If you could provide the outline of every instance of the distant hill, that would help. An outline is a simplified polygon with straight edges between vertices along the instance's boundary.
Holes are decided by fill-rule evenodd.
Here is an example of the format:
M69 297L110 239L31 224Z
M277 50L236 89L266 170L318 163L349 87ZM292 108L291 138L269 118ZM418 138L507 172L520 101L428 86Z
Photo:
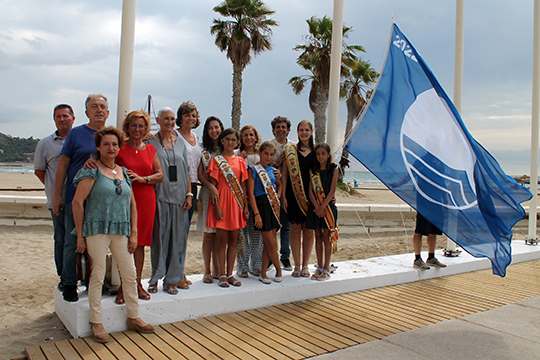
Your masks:
M0 133L0 162L13 162L17 161L24 162L33 162L35 149L39 139L35 139L32 137L26 139L22 138L14 137Z

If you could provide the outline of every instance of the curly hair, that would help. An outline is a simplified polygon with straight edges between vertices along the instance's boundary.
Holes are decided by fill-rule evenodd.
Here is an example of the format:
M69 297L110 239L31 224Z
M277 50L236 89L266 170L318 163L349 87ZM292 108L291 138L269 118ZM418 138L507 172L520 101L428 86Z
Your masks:
M182 103L179 107L177 111L176 125L180 128L182 127L183 120L182 119L183 115L188 114L189 114L194 111L196 111L197 119L196 123L193 128L194 129L198 127L201 124L199 111L198 110L196 106L190 101L187 101Z

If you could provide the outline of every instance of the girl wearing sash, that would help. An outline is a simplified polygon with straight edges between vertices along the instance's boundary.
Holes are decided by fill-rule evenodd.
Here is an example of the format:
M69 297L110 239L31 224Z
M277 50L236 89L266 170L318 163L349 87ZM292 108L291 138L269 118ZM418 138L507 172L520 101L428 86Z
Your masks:
M197 223L197 231L203 232L203 241L202 250L205 270L203 278L203 283L213 283L213 278L218 278L219 275L217 255L215 249L215 244L216 232L215 228L210 228L206 226L210 199L215 203L219 202L219 193L216 187L212 185L205 173L211 160L219 151L218 141L219 137L223 131L224 127L220 119L211 115L207 119L204 125L202 140L203 148L201 159L198 170L198 178L202 185L199 195L199 199L202 203L202 211L198 214ZM211 260L213 263L213 272L211 272Z
M336 205L332 201L336 190L338 175L338 169L336 164L332 163L332 159L330 146L326 143L315 146L316 161L311 172L311 180L309 183L309 195L311 202L307 215L306 228L315 230L316 246L316 254L319 267L316 272L311 278L315 280L328 280L330 277L329 271L331 262L332 244L337 242L337 219L338 213Z
M236 256L237 244L240 229L245 227L249 212L247 208L246 193L247 168L243 158L234 154L234 150L239 140L238 132L230 127L222 132L219 139L219 146L221 153L212 158L206 171L213 186L217 187L219 194L219 199L218 203L209 202L209 206L207 222L207 227L216 228L217 253L220 277L218 285L222 287L237 286L241 286L241 282L232 275Z
M281 182L274 176L274 168L269 165L272 161L276 150L274 146L271 142L267 141L262 144L260 148L260 163L248 167L248 178L247 183L249 200L254 216L254 226L259 230L264 242L264 248L262 254L262 268L259 280L265 284L272 283L266 274L269 258L276 267L276 273L274 279L275 282L282 282L282 274L277 251L277 244L275 240L276 232L280 227L279 216L280 218L280 207L279 198L281 194ZM277 184L277 190L273 187Z
M256 276L260 276L262 267L263 240L260 233L255 229L254 220L254 212L250 206L248 206L250 214L245 228L241 229L241 241L238 245L237 274L240 277L247 278L249 272ZM247 166L252 166L260 162L260 158L259 153L260 137L256 129L251 125L245 125L240 131L240 145L239 149L235 150L235 154L245 159Z
M302 120L297 127L298 136L299 142L295 145L289 145L285 147L286 159L283 163L283 186L285 195L282 200L282 205L287 214L290 224L290 243L295 267L292 274L293 277L309 277L308 263L312 251L313 243L313 231L305 227L306 217L309 206L309 202L307 192L309 185L310 178L309 171L312 167L315 161L315 157L313 139L313 125L307 120Z

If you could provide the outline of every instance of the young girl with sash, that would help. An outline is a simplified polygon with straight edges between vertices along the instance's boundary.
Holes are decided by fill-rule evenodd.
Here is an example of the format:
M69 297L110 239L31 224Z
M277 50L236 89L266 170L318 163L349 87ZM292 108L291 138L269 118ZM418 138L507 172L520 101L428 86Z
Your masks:
M261 235L254 225L254 212L251 206L248 206L250 215L246 222L246 227L240 230L241 240L238 244L237 261L237 276L247 278L249 272L255 276L260 276L262 265L263 241ZM235 150L235 154L245 159L247 167L252 166L260 162L260 158L259 153L260 137L256 129L251 125L245 125L240 131L240 144L239 149Z
M219 138L219 146L221 153L213 157L206 172L209 176L211 184L217 188L219 193L219 199L218 203L209 202L209 206L207 222L207 227L216 228L217 255L220 275L218 285L222 287L237 286L241 286L241 282L232 275L236 256L237 244L240 229L245 227L249 212L247 208L246 193L247 168L243 158L234 154L234 150L239 140L238 132L230 128L223 131ZM225 255L227 261L225 266Z
M280 211L281 181L274 176L274 168L269 165L272 161L276 150L273 144L267 141L262 144L259 152L261 161L253 166L248 166L248 177L247 184L249 200L254 216L254 225L259 231L264 243L264 248L262 254L262 266L259 280L265 284L272 283L266 274L269 258L275 266L276 270L274 282L282 282L282 274L277 251L276 232L280 227Z
M311 171L311 180L309 183L309 196L311 203L308 211L306 223L306 228L315 230L316 246L316 254L319 267L316 272L311 278L314 280L328 280L330 276L329 272L330 268L332 249L332 245L337 245L338 233L337 218L338 214L336 205L332 201L336 190L338 175L338 169L336 164L332 163L332 159L330 146L326 143L315 146L316 161Z
M203 150L201 154L201 160L198 170L198 178L202 185L199 195L199 199L202 204L202 208L197 219L197 231L203 232L203 240L202 249L204 265L204 269L203 283L213 283L213 278L218 278L219 274L217 254L215 250L215 244L216 232L215 228L210 228L206 226L207 222L209 202L215 203L219 203L219 193L217 189L209 180L206 171L211 160L219 151L219 137L223 131L224 127L220 119L211 115L207 119L204 125L202 140ZM213 264L213 271L211 271L211 261Z
M287 145L285 148L286 159L283 163L282 172L284 176L283 178L284 196L282 200L282 205L287 214L290 224L290 244L295 266L292 275L294 277L309 277L308 263L312 251L313 243L313 231L305 227L306 217L309 206L309 202L307 192L310 180L309 170L312 168L315 158L313 139L313 125L307 120L302 120L297 127L298 136L299 142L295 145Z

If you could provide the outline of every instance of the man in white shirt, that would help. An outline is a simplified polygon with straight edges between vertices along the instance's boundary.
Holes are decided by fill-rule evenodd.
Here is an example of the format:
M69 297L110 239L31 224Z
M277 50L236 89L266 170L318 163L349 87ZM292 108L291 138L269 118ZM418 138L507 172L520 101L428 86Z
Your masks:
M57 273L60 278L58 286L61 292L64 286L62 277L63 263L63 256L65 236L65 229L64 214L56 215L52 210L52 204L54 196L56 174L61 156L61 152L65 139L72 128L75 119L73 110L71 106L67 104L58 104L53 111L53 118L57 130L52 134L39 141L36 147L34 161L35 174L45 186L45 191L47 199L46 207L50 210L53 222L54 234L54 254Z

